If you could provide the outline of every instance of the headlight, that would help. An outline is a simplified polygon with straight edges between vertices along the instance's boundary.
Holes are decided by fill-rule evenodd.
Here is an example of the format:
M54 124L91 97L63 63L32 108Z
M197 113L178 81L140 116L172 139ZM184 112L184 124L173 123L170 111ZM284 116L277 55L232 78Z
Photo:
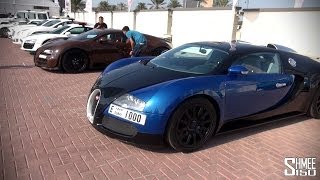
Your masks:
M36 40L37 39L33 39L29 40L26 40L25 43L35 44Z
M121 106L121 107L130 109L139 111L143 111L143 110L145 107L146 103L143 101L129 94L124 94L113 102L115 104Z
M49 55L53 54L53 50L47 49L48 50L44 50L44 53Z

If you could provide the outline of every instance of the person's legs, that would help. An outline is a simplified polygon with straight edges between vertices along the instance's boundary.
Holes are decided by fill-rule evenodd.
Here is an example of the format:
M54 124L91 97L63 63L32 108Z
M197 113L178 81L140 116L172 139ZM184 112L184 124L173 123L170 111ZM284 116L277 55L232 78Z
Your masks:
M133 49L133 52L132 57L139 57L143 49L143 47L146 45L136 44Z

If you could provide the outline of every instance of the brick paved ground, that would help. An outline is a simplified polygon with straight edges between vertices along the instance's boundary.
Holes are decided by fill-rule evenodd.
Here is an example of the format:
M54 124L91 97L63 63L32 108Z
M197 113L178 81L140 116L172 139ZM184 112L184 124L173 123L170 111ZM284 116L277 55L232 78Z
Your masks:
M317 157L317 166L319 174L320 142L320 121L304 117L292 118L257 127L238 130L222 134L214 138L201 150L190 154L177 153L166 147L152 148L145 148L129 145L103 135L92 128L85 116L85 107L88 91L100 72L91 72L80 74L64 74L57 72L49 72L33 66L32 55L19 50L19 46L13 44L7 39L0 39L0 179L91 179L222 179L283 179L284 157Z

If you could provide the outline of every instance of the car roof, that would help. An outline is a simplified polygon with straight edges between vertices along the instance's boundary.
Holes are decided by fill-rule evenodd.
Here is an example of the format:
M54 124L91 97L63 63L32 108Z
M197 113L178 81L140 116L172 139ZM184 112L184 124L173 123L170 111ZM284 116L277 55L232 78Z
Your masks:
M237 42L234 43L230 42L225 42L207 41L202 41L204 42L200 42L190 43L191 44L198 44L215 47L230 53L230 52L234 53L239 54L250 52L276 52L279 50L276 50L276 49L263 46L254 45L249 43ZM231 45L234 46L234 49L231 48Z
M117 32L120 33L121 32L122 34L122 31L117 29L113 29L109 28L111 29L94 29L90 31L96 31L98 33L98 37L99 36L106 33L113 33Z

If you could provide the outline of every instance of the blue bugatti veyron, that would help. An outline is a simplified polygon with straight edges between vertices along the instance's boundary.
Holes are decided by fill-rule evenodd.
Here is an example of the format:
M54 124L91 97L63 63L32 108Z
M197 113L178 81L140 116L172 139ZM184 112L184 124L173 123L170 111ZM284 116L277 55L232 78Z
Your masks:
M280 50L275 46L264 47L241 43L215 42L200 42L186 44L166 52L157 57L142 57L119 60L108 66L95 82L90 93L87 104L87 116L91 124L101 131L127 141L151 143L166 142L175 149L179 151L193 151L200 147L227 122L241 120L241 119L254 120L267 118L285 114L304 113L316 118L320 118L320 63L308 57L284 50Z

